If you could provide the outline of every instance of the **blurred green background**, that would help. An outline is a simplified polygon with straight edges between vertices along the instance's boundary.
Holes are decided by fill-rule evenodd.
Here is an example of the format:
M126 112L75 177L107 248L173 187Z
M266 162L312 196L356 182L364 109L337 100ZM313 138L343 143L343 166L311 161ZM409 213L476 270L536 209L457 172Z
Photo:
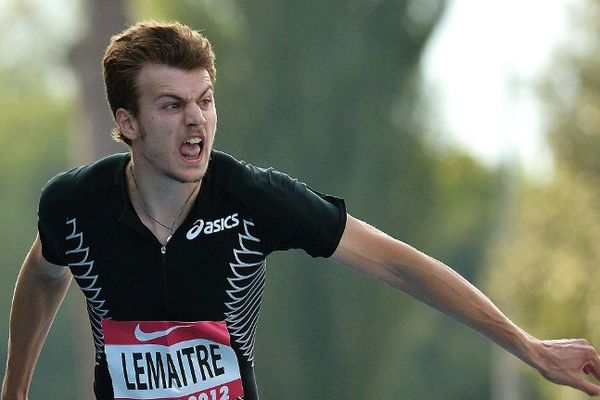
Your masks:
M546 137L552 152L552 170L544 176L524 174L510 159L493 167L456 148L440 145L447 132L430 117L439 112L434 88L425 88L422 71L423 54L450 3L442 0L277 0L251 1L222 0L166 1L120 0L1 0L0 5L0 346L0 368L4 368L11 296L18 269L35 235L37 202L41 186L56 172L124 148L110 142L111 119L103 98L99 63L109 36L137 19L179 20L203 31L212 40L217 56L218 75L216 97L220 119L216 147L259 166L273 166L309 183L315 189L345 197L349 212L447 263L488 293L510 317L534 335L546 338L585 336L600 346L599 242L600 235L600 0L581 0L571 19L578 32L577 41L559 51L550 70L530 84L545 106ZM256 348L256 374L263 399L583 399L576 391L553 386L472 331L383 285L324 260L314 260L297 251L271 256ZM30 399L91 399L92 346L81 294L73 286L51 331L36 371Z

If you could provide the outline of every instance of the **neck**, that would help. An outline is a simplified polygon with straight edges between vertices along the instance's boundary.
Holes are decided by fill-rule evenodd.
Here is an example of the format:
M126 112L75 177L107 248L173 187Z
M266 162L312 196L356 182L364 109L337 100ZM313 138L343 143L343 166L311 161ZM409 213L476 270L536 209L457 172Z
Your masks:
M161 243L166 244L172 235L188 214L197 196L201 182L187 183L181 183L167 177L161 177L164 179L153 179L152 174L146 173L143 168L136 169L133 160L128 165L126 174L130 200L141 221L150 229Z

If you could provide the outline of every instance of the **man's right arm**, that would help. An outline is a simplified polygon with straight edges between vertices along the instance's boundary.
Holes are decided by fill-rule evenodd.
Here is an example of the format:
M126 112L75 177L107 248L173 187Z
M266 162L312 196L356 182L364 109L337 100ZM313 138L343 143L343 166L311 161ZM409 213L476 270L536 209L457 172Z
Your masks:
M45 260L42 254L42 246L38 234L23 264L16 283L11 310L7 365L2 390L2 400L23 400L27 398L35 367L43 345L54 318L71 282L72 276L68 268L53 264Z

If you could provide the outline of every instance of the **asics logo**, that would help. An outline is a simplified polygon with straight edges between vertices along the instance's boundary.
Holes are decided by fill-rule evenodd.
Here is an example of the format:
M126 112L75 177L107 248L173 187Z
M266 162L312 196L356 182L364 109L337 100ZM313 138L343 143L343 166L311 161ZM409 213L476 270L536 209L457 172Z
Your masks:
M145 342L157 339L166 336L170 333L177 329L182 328L192 327L194 325L180 325L171 327L165 330L156 331L152 332L145 332L140 328L140 324L138 324L135 329L134 334L136 339L141 342Z
M239 224L238 214L234 213L226 217L221 218L210 221L205 221L201 219L196 220L191 228L187 231L186 237L188 240L192 240L199 236L202 233L207 235L219 232L228 229L236 228Z

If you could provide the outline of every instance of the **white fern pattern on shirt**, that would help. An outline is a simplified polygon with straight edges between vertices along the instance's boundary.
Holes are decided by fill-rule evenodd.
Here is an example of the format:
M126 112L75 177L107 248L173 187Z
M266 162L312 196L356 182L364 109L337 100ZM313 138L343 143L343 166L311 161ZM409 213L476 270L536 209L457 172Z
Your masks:
M234 276L228 279L231 288L227 291L230 301L226 302L227 311L225 313L228 328L233 339L239 346L248 361L253 363L255 336L265 280L265 264L263 253L257 250L260 240L251 234L249 229L255 225L250 221L243 220L243 232L238 234L239 242L239 248L233 250L235 262L229 264Z
M94 273L94 260L89 260L89 247L85 247L83 232L78 232L77 227L77 220L74 218L67 221L67 225L71 225L73 231L66 238L67 242L74 242L71 248L66 250L65 254L73 257L74 261L68 264L74 277L81 289L87 301L87 306L90 318L94 340L94 344L97 354L104 352L104 338L101 325L102 319L108 318L108 311L105 307L105 301L101 296L102 289L98 284L98 275Z

